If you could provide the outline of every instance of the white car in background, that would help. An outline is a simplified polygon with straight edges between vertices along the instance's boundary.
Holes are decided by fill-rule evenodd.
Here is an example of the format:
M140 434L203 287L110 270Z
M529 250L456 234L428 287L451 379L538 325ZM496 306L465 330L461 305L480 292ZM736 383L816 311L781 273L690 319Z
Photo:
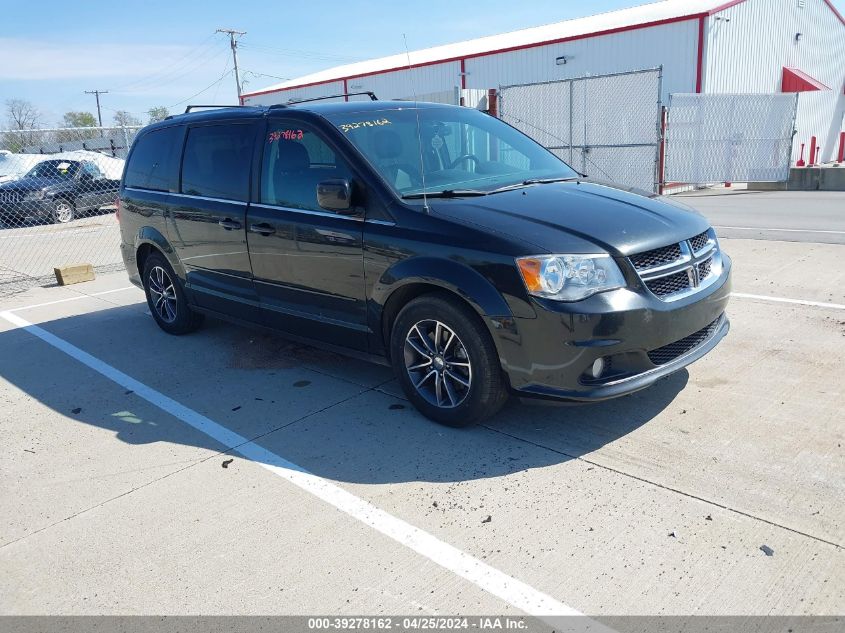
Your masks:
M0 150L0 183L16 180L22 176L37 162L32 160L32 155L18 154L11 153L7 150Z

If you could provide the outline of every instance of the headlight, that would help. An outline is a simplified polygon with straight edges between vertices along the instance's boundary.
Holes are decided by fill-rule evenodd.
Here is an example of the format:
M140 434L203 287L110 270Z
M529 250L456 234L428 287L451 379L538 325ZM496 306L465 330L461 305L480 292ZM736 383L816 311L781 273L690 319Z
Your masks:
M600 255L548 255L517 258L517 264L529 293L535 296L562 301L578 301L597 293L624 287L625 281L619 268L608 254Z
M36 200L42 200L45 196L45 192L42 190L38 190L36 191L32 191L27 194L25 198Z

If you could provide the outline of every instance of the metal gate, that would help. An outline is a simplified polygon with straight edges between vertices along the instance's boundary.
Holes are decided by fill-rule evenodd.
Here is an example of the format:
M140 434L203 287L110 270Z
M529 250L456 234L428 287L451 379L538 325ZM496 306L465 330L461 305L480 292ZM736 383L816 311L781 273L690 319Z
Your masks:
M499 88L499 113L504 120L533 138L580 171L598 180L605 180L650 191L658 190L658 168L661 139L661 107L662 67L598 76L592 76L549 82L503 86Z
M666 138L666 182L701 184L727 182L765 182L784 181L788 179L797 106L797 94L672 94L670 98Z

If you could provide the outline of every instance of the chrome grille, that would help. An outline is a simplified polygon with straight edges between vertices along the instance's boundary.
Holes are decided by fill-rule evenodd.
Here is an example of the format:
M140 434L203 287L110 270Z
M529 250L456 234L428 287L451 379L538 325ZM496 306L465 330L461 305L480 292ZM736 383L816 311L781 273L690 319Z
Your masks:
M673 263L681 258L681 250L679 244L673 244L668 246L656 249L639 254L631 256L631 260L635 268L639 271L654 268Z
M653 364L660 366L666 364L695 349L710 339L718 327L723 317L721 316L704 328L680 340L649 352L648 355Z
M689 240L691 248L694 253L698 253L706 249L710 241L710 238L708 232L703 233L698 235Z
M689 273L685 270L680 272L646 281L646 285L652 293L661 298L687 290L692 287Z
M21 194L15 191L0 192L0 203L16 204L21 201Z
M684 241L629 256L629 260L649 291L663 301L673 301L698 291L715 280L721 273L722 259L714 233L712 229Z

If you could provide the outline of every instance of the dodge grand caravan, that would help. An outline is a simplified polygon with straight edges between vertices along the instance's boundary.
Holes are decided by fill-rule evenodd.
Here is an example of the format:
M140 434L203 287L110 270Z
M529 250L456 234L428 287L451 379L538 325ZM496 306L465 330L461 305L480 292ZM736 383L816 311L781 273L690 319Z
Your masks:
M705 356L726 334L731 265L706 219L679 205L587 179L531 139L495 117L470 108L376 100L215 109L175 116L143 129L132 147L121 184L119 213L123 256L132 281L144 289L153 318L166 333L183 334L196 329L206 314L271 328L291 338L390 364L410 401L431 419L454 426L470 425L496 413L510 395L571 401L598 401L637 391Z

